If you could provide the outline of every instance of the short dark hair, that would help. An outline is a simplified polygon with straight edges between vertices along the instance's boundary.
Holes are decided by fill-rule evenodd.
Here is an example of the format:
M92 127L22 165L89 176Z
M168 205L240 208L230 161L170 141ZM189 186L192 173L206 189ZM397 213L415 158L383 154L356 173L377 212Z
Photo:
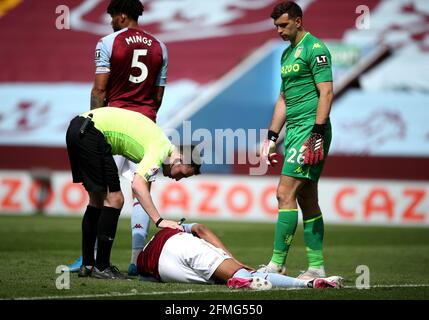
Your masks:
M289 18L290 18L294 19L298 17L302 18L303 16L301 7L299 5L292 1L285 1L276 5L273 9L271 14L271 18L275 20L276 20L281 16L286 13L288 14Z
M144 10L144 7L142 3L138 0L111 0L111 1L107 9L107 13L111 15L120 14L122 13L127 15L130 18L136 21L137 21L139 16L141 16Z
M194 174L198 176L201 172L201 161L200 150L195 146L197 145L181 145L179 146L178 147L179 151L182 156L182 163L188 165L190 165L194 170Z

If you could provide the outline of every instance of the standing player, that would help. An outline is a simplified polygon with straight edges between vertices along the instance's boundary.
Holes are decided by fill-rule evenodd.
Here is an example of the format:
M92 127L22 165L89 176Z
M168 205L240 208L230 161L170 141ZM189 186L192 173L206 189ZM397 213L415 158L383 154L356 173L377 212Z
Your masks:
M285 143L285 159L277 191L278 207L278 219L275 230L273 255L268 265L261 267L260 271L285 273L286 258L295 233L298 219L298 204L302 211L304 228L304 237L309 267L300 277L305 278L325 277L323 247L324 225L321 210L318 203L318 183L331 142L331 127L329 117L333 96L331 56L325 44L304 29L302 10L295 2L287 1L275 6L271 15L278 33L283 40L290 41L290 45L283 53L281 60L281 74L282 82L279 96L274 109L271 125L262 149L262 159L269 165L277 164L275 151L278 134L287 120Z
M266 290L274 286L281 287L338 288L342 287L342 277L335 276L323 279L321 278L302 280L275 273L269 273L255 272L234 258L219 238L207 227L201 224L183 224L184 233L177 229L164 229L158 232L139 255L138 260L138 271L144 277L154 278L159 281L166 282L212 284L217 283L225 283L231 288L248 288L260 290Z
M97 44L95 55L96 73L91 96L91 109L107 106L122 108L141 113L156 123L157 112L161 105L167 78L167 71L168 59L166 46L156 38L139 28L138 23L138 17L144 12L144 7L139 0L111 0L106 12L111 16L111 23L114 33L102 38ZM139 203L135 200L133 208L131 221L132 237L132 247L131 262L129 268L129 275L136 274L136 261L138 252L144 247L149 227L150 219ZM132 180L132 176L136 169L136 164L120 156L114 156L119 173ZM81 257L74 264L70 265L70 271L78 271L82 261ZM99 210L89 206L88 211L95 216L99 216Z

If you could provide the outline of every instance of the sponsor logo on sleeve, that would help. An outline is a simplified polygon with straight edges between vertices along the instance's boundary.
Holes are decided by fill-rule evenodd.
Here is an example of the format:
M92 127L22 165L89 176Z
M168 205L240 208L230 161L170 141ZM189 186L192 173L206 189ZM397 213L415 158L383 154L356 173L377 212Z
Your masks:
M96 49L95 54L95 60L99 60L101 56L101 50L100 49Z
M319 55L317 56L316 57L316 62L318 66L328 66L328 59L326 55Z

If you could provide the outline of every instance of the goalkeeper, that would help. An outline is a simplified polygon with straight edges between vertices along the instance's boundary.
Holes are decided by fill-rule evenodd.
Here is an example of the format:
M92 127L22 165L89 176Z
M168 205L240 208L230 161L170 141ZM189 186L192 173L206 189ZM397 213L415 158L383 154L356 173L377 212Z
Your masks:
M304 236L309 268L298 277L304 279L319 277L325 277L323 249L324 224L321 210L318 203L318 183L331 142L331 126L329 118L333 95L331 55L324 43L304 30L302 10L296 3L289 1L280 3L274 7L271 16L279 36L286 41L290 41L290 46L284 50L281 59L281 85L279 97L275 105L272 120L267 137L262 148L262 161L271 166L276 164L276 140L281 129L287 120L285 141L284 163L277 191L278 207L278 218L275 229L273 254L268 265L262 267L258 271L286 273L286 258L296 230L298 218L298 204L303 214Z

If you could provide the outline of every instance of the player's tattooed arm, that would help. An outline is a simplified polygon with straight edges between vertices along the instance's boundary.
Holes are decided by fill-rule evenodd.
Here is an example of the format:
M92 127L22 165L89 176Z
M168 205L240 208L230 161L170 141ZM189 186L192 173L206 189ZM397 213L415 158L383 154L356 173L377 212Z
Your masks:
M91 91L91 95L90 108L91 110L105 106L106 90L109 77L110 73L104 73L102 74L96 74L92 90Z
M91 95L91 104L90 108L91 110L99 108L104 106L104 99L100 97L101 96L93 92L92 90Z
M164 86L156 86L154 92L154 101L158 109L159 108L160 108L162 103L164 92Z

